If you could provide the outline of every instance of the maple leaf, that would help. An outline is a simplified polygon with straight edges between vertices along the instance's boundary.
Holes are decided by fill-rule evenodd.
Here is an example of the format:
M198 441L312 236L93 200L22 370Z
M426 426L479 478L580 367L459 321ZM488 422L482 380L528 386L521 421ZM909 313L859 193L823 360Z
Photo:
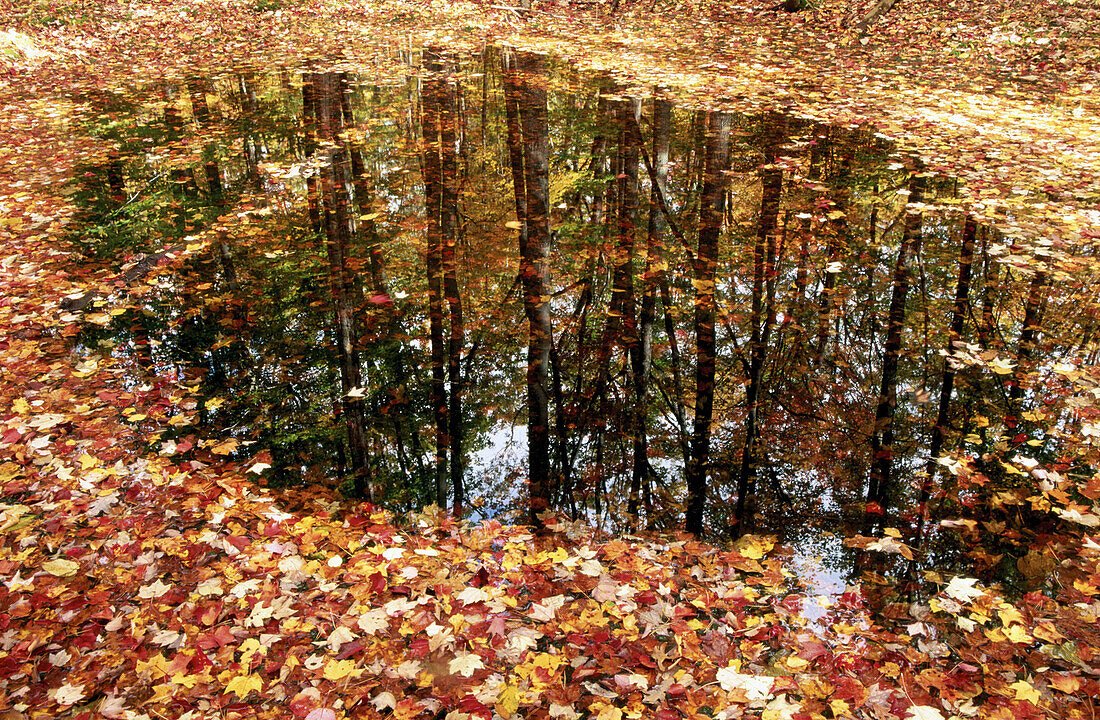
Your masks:
M358 636L347 627L341 625L336 628L329 635L325 642L333 653L339 653L340 649L342 645L355 640Z
M61 705L72 705L83 699L85 685L72 685L64 683L53 692L53 697L56 702Z
M984 591L974 587L978 580L973 578L968 579L960 577L955 577L949 583L943 592L950 597L963 602L968 602L984 595Z
M1015 699L1030 702L1036 705L1040 704L1041 695L1039 690L1028 681L1022 679L1008 686L1015 691Z
M28 506L24 505L13 505L4 507L0 513L0 532L6 532L17 528L21 520L32 509Z
M448 671L453 674L457 674L466 677L471 677L476 670L485 668L482 658L476 653L459 654L448 663Z
M1100 516L1093 514L1084 514L1075 508L1057 509L1058 514L1064 519L1070 521L1089 527L1095 527L1100 526Z
M762 704L772 692L775 680L773 677L742 674L732 665L718 670L717 679L721 687L728 692L737 689L744 691L748 702L752 704Z
M235 438L230 437L214 445L210 449L212 453L219 455L227 455L236 451L239 445L239 441Z
M747 534L742 536L733 544L732 549L746 559L755 560L760 560L775 546L775 537Z
M505 684L501 686L493 707L502 718L509 718L518 710L520 699L519 689L515 685Z
M1034 639L1021 624L1013 624L1004 628L1005 635L1009 641L1013 643L1028 644L1034 642Z
M226 684L225 688L225 692L231 692L243 699L252 691L261 692L263 687L263 680L257 675L240 675L235 677Z
M334 709L330 708L316 708L308 713L305 718L305 720L336 720L336 714Z
M478 587L468 586L454 597L465 605L472 605L486 601L489 597L488 593L482 588Z
M602 574L596 587L592 590L591 595L593 599L599 602L614 602L618 597L619 585L608 575Z
M802 707L801 703L795 702L791 702L786 694L782 694L769 701L762 713L761 720L791 720L801 711Z
M88 517L95 517L105 513L118 502L119 498L118 492L115 491L99 497L88 505L87 511Z
M205 676L194 674L177 674L170 676L169 681L173 684L177 684L189 689L194 687L207 676Z
M388 691L384 691L372 698L369 702L380 712L385 709L396 710L397 701L394 695Z
M154 583L139 588L138 597L144 599L152 599L161 597L171 589L171 586L164 583L158 578Z
M1071 675L1061 674L1056 674L1049 678L1050 680L1049 687L1070 695L1076 693L1080 690L1082 684L1080 678Z
M551 702L548 713L551 718L559 718L562 720L578 720L579 714L572 705L565 705Z
M65 650L63 649L55 653L49 653L48 658L49 662L56 667L62 667L66 666L71 662L72 656Z
M356 669L356 662L350 660L331 660L324 666L323 675L325 678L333 681L337 681L352 675L357 676L363 672Z
M258 577L237 583L230 591L229 594L235 597L242 599L249 595L255 594L259 590L261 581Z
M530 607L530 617L539 621L548 622L553 620L557 611L565 604L567 598L563 595L552 596L537 603L533 603Z
M165 629L157 632L152 639L153 643L162 647L177 648L182 642L185 636L178 632L171 630Z
M621 709L608 703L598 703L593 703L592 709L600 708L595 720L622 720L623 714Z
M891 553L899 554L911 561L914 557L912 549L907 545L892 537L888 536L872 541L866 545L866 549Z
M389 619L385 611L380 608L376 608L365 613L358 619L357 624L360 629L365 633L372 635L377 634L380 630L388 629L389 625Z
M294 616L297 612L292 606L293 601L290 597L282 596L271 600L270 604L258 603L254 605L250 614L244 621L245 627L262 627L270 617L281 620Z
M126 710L123 698L108 694L103 700L98 707L99 714L112 720L116 720L125 717Z
M944 717L938 709L930 706L913 706L908 709L912 714L911 716L912 720L944 720Z
M224 594L222 587L222 579L219 577L212 577L205 580L195 587L195 592L202 596L219 595Z

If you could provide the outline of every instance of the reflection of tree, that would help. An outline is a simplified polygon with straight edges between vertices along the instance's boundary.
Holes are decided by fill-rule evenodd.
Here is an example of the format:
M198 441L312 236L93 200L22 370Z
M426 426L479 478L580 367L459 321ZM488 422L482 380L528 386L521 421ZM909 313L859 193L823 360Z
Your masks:
M923 539L924 528L928 515L928 503L932 490L939 458L943 449L950 418L951 401L956 373L954 355L960 348L965 323L970 311L969 299L974 247L977 225L972 215L967 214L964 223L959 258L959 266L955 290L954 302L942 370L939 400L935 423L932 430L929 452L921 482L916 508L917 512L917 526L915 534L914 547L919 548Z
M891 479L894 462L894 416L897 403L898 365L906 316L906 302L912 275L910 265L916 261L922 242L921 224L923 216L920 211L906 207L903 230L894 269L892 294L888 312L886 336L883 354L881 381L871 444L871 468L867 491L868 513L867 524L878 524L871 516L885 514L892 490ZM914 172L909 185L908 204L922 203L925 181L921 174Z
M691 457L687 467L686 477L688 494L684 529L697 535L703 533L703 517L706 506L706 488L710 453L715 371L715 323L717 306L715 276L718 260L718 247L726 201L725 174L729 161L729 137L731 118L727 113L708 113L706 117L703 182L699 205L698 247L694 264L693 283L696 288L694 322L696 338L696 382L694 423L691 444Z
M648 528L654 528L657 509L654 505L650 481L654 473L649 461L648 394L653 362L653 339L658 295L662 287L667 287L664 265L664 239L667 221L662 208L662 195L667 193L667 184L672 108L672 102L654 97L652 119L652 170L647 232L646 254L641 303L639 310L637 351L635 355L634 380L635 413L638 417L634 437L632 472L628 511L632 519L637 517L640 502L644 499ZM683 407L677 361L674 393L679 411L678 420L683 428ZM675 335L671 332L670 340L675 342ZM669 318L666 305L665 317Z
M508 140L517 216L519 222L520 272L523 282L525 313L529 323L529 341L527 378L529 478L530 492L529 520L533 525L542 526L539 514L549 506L551 485L549 446L548 368L552 334L549 291L549 261L551 240L549 225L549 132L545 83L546 75L546 57L537 54L506 51L503 56Z
M344 122L341 106L341 90L338 75L331 73L312 74L304 85L311 87L311 92L303 98L318 146L317 157L320 186L319 210L324 231L329 280L334 313L334 330L342 389L341 405L347 430L352 482L355 495L370 500L371 492L368 465L370 456L363 402L363 386L359 356L356 346L357 330L355 313L361 294L349 270L349 253L353 220L350 214L348 191L350 184L350 165L347 150L339 144L339 134Z
M427 265L432 375L432 401L436 427L436 503L446 507L446 485L448 461L455 509L460 509L464 501L463 476L462 372L461 359L465 338L462 303L458 284L455 251L458 239L458 168L456 134L456 95L436 52L425 51L427 75L423 78L421 104L424 145L422 163L428 221ZM444 342L444 301L448 310L450 337Z
M750 320L750 357L746 393L743 449L737 479L737 501L735 515L738 534L751 529L751 520L754 514L757 425L765 358L772 329L776 319L775 300L775 273L777 250L778 219L783 176L782 170L775 166L779 148L785 141L783 120L773 120L765 141L763 166L760 173L762 190L756 241L753 250L753 283Z
M1016 366L1010 391L1009 419L1005 422L1017 423L1022 409L1022 402L1028 373L1032 370L1031 366L1041 328L1043 311L1046 299L1047 263L1048 255L1041 251L1036 253L1033 262L1034 266L1030 273L1031 277L1028 287L1023 319L1016 355Z
M819 201L823 209L828 209L828 236L826 250L826 263L823 282L818 301L819 306L817 336L816 358L819 362L825 356L830 337L831 326L837 306L838 282L841 260L849 240L849 232L847 216L849 208L849 182L851 174L852 150L850 146L836 146L835 137L839 130L832 128L819 128L815 133L815 151L821 155L811 157L811 177L815 168L814 159L818 162L833 161L832 152L835 148L840 154L839 163L835 166L830 162L825 171L828 175L829 186L833 194L833 199L823 198Z

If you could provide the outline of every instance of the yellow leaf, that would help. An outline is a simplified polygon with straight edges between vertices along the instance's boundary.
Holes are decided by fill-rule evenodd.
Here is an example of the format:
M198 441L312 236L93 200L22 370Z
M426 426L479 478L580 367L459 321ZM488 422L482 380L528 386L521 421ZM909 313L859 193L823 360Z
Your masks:
M800 657L792 655L786 658L784 662L786 666L790 671L795 672L799 671L805 668L809 665L808 661Z
M237 438L228 438L211 448L211 453L222 455L230 454L236 450L239 444Z
M505 227L509 229L521 229L523 226L521 222L517 221L509 221L505 223Z
M247 638L241 645L239 649L241 653L240 662L242 668L248 668L256 654L265 654L266 650L262 647L256 638Z
M510 718L517 710L519 706L519 691L517 687L510 684L505 684L502 688L497 697L494 707L495 711L503 718Z
M242 675L234 678L226 685L225 692L232 692L242 699L246 697L252 691L262 692L263 683L260 677L256 675Z
M1034 630L1035 636L1049 643L1057 643L1066 637L1056 629L1052 622L1044 620L1039 623Z
M733 545L733 549L742 556L748 559L755 560L759 560L774 547L775 539L771 537L764 537L756 535L744 535Z
M555 563L560 563L569 558L569 554L563 547L559 547L547 555L547 559Z
M1040 693L1033 685L1025 680L1020 680L1008 686L1015 691L1015 699L1019 700L1023 700L1036 705L1040 702Z
M30 509L27 505L13 505L0 512L0 532L4 532L29 524L24 516ZM33 521L33 517L28 518Z
M621 720L623 716L621 709L609 704L603 704L595 720Z
M168 668L169 662L162 653L158 653L149 657L147 661L137 660L135 668L136 672L139 678L146 680L158 679L166 677L170 674Z
M1004 629L1005 634L1009 641L1015 643L1029 644L1033 642L1033 638L1022 625L1017 624L1013 624Z
M1097 588L1085 581L1074 579L1073 584L1074 588L1083 594L1091 596L1096 595L1098 591Z
M69 560L61 559L57 559L46 562L41 567L53 576L60 577L70 577L76 575L80 567L79 563Z
M25 415L29 413L30 409L29 403L23 398L18 398L12 403L12 408L18 415Z
M331 660L326 665L323 672L323 676L328 680L337 681L349 676L355 671L355 662L352 660Z
M194 674L189 674L185 675L181 673L181 674L174 675L169 679L172 684L180 685L189 689L193 688L199 681L205 679L202 675Z

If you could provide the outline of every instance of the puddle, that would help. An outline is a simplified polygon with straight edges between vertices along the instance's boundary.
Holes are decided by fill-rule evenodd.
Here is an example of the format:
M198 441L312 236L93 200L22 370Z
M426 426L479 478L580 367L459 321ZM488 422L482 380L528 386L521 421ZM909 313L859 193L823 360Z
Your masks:
M162 452L203 457L200 439L219 438L218 452L251 464L262 460L269 484L335 483L400 511L459 500L474 517L525 518L529 468L534 467L552 507L615 531L680 527L692 488L707 490L701 523L714 539L749 530L788 539L821 593L839 593L853 563L839 536L896 529L901 542L915 543L921 501L930 508L922 539L932 567L975 563L991 577L1020 582L1012 562L1047 520L1024 502L1034 489L1031 459L1053 467L1060 451L1056 429L1073 416L1062 393L1076 366L1094 361L1094 295L1059 275L1062 251L1034 238L1005 237L956 205L957 183L897 154L869 128L828 126L777 113L725 114L680 107L656 94L581 75L568 65L520 56L504 73L500 51L473 58L408 56L406 73L231 72L97 98L102 113L85 127L114 148L100 165L85 167L73 191L81 210L77 241L89 255L126 258L113 296L71 299L89 322L80 348L127 355L144 371L183 381L196 392L195 424L180 424L156 439ZM974 522L975 533L939 529L944 520ZM961 454L982 459L975 467L935 461Z

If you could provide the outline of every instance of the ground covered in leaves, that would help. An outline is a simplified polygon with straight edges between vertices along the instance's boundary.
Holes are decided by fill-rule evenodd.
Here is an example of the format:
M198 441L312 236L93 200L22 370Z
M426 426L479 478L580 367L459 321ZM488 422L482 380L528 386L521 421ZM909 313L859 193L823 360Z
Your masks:
M1098 516L1044 487L1067 519L1066 584L1050 596L1034 593L1012 602L966 578L944 578L931 602L873 613L856 590L837 597L819 620L808 620L801 590L764 538L751 538L728 550L681 538L610 539L561 523L547 539L493 523L472 527L432 514L399 521L367 506L349 506L321 487L276 496L254 485L246 468L225 462L217 438L203 438L186 461L147 441L166 427L193 424L197 407L186 386L169 377L143 375L124 358L72 352L81 317L64 309L65 296L112 292L117 267L77 264L61 242L73 213L64 189L74 166L108 151L69 132L84 93L237 64L368 63L395 40L413 46L429 40L472 46L489 39L558 51L643 84L663 83L696 100L742 108L778 104L843 122L871 121L933 166L962 175L975 210L1068 246L1097 236L1097 8L1088 4L903 3L862 41L843 21L860 8L834 7L788 17L761 6L669 9L626 6L613 19L588 7L540 6L527 17L482 5L248 3L199 1L96 6L32 3L2 9L0 47L0 587L0 717L272 717L627 718L739 717L802 718L1093 717L1100 689L1097 623L1100 549L1091 535Z

